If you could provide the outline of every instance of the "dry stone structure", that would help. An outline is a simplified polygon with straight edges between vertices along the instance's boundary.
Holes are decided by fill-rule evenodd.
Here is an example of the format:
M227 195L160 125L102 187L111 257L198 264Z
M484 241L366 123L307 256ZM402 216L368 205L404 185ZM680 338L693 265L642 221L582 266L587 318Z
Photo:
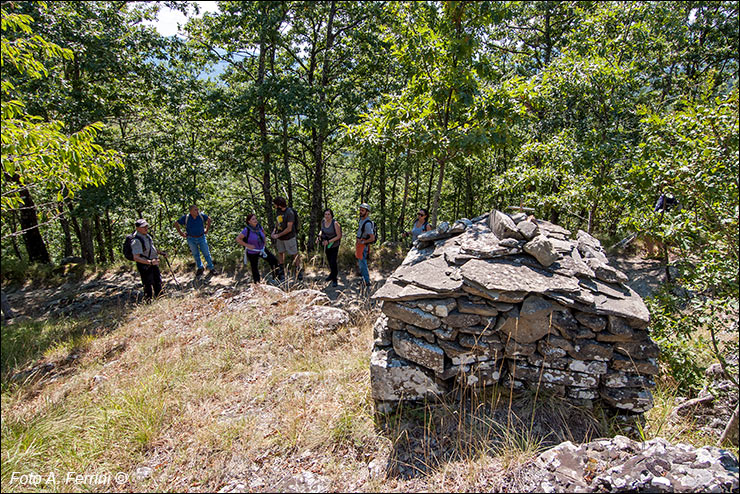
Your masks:
M650 389L658 372L658 346L648 337L649 314L640 296L624 284L627 276L609 265L599 240L580 230L573 239L571 232L557 225L521 213L511 215L495 210L481 217L440 224L436 229L420 235L403 262L372 298L382 301L382 314L375 323L371 370L372 392L379 411L391 410L400 400L421 400L448 392L456 386L480 386L501 385L515 390L533 386L586 405L598 400L621 413L641 413L653 407Z

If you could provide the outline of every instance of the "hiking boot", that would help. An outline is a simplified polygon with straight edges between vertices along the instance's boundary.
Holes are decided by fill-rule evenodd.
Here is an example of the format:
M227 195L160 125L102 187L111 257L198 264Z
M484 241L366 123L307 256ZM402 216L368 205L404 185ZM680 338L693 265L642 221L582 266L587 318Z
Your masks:
M333 280L331 284L332 284L332 287L336 287L338 286L338 282L335 280Z
M196 270L196 276L199 276L203 274L204 270L205 269L201 267Z
M326 277L324 281L327 282L332 281L332 276L330 275Z

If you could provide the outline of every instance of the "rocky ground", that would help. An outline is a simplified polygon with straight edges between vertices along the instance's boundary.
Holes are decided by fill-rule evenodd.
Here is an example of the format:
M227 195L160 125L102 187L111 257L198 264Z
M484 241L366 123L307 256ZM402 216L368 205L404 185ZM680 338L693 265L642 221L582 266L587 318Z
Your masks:
M390 490L406 491L459 490L515 492L520 489L566 491L574 487L570 480L554 476L556 463L575 457L581 460L572 467L580 477L578 490L662 490L666 479L687 483L688 489L697 479L682 481L681 476L699 469L708 479L701 486L716 486L718 491L737 491L737 461L712 448L690 449L658 441L639 443L624 439L578 445L567 442L522 465L517 458L506 458L504 444L498 456L486 455L474 467L457 459L462 455L456 444L446 443L453 435L443 427L458 427L448 423L448 416L441 413L434 423L434 436L421 426L387 423L388 431L379 433L377 443L348 452L342 462L363 467L344 476L328 475L328 471L336 470L341 451L328 456L307 450L296 455L284 456L268 450L233 471L233 479L219 485L221 492L273 491L298 492ZM265 286L257 292L249 289L249 276L246 271L196 278L193 271L177 271L178 287L168 269L163 275L168 295L188 300L191 294L215 302L208 312L224 311L220 307L248 307L257 300L285 303L286 298L301 299L300 306L308 308L293 315L319 321L326 314L328 323L344 323L341 313L320 308L343 309L350 313L375 318L368 294L361 290L354 273L341 275L337 290L323 282L326 271L310 270L303 283L290 283L288 295ZM50 317L105 317L111 309L132 307L142 295L140 281L134 267L117 271L101 272L78 280L72 278L57 286L4 287L19 320L29 318L41 320ZM728 380L713 369L712 384L694 401L676 399L676 419L689 414L696 415L698 427L722 427L738 400ZM658 261L630 259L612 263L628 275L631 288L646 297L660 285L664 272ZM676 452L676 470L669 476L663 464L648 458L642 463L628 459ZM149 462L141 465L135 474L142 479L152 478L161 468L155 449ZM295 372L285 383L286 390L304 381L318 385L313 372ZM69 362L43 362L37 365L57 365L58 378L64 378L64 365L73 365L74 354ZM375 289L380 287L388 273L371 272ZM264 424L278 421L264 402ZM575 436L588 437L593 424L583 422L583 434L567 431ZM543 415L537 424L552 425L558 417ZM194 344L208 346L209 342L193 335ZM193 486L183 484L169 489L188 490ZM226 409L223 420L230 420L230 412ZM357 457L355 451L364 451L367 456ZM624 486L613 478L626 479ZM494 413L486 415L487 420L495 418ZM264 371L268 377L271 369L265 366ZM249 379L261 379L255 373ZM236 417L245 410L235 410ZM112 353L122 350L110 347ZM181 323L173 320L173 327Z
M56 286L40 286L31 283L21 286L9 286L3 288L16 317L37 319L70 316L78 317L82 315L92 316L112 307L123 307L140 302L143 296L140 278L135 268L102 271L80 279L73 268L68 271L68 280ZM163 268L162 273L164 294L172 296L186 296L189 292L204 296L225 290L238 293L248 288L251 277L244 268L230 273L196 275L194 270L173 272ZM356 274L340 274L339 284L336 288L324 281L326 275L323 271L310 269L302 282L292 278L282 285L267 277L267 283L290 291L305 288L321 289L325 292L332 305L350 310L357 309L368 304L367 290L363 289ZM373 270L371 274L372 290L383 284L384 274Z

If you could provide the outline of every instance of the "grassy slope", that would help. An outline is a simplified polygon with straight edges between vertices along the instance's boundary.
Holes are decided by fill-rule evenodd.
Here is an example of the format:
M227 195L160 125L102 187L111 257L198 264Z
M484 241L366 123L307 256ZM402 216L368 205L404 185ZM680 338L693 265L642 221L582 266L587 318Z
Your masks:
M324 479L331 490L387 491L391 490L458 491L505 488L504 475L532 457L548 443L579 437L565 425L559 429L551 425L573 413L561 408L544 406L542 396L529 396L515 412L515 420L492 409L508 406L508 397L500 392L459 405L448 403L410 409L378 421L374 416L369 384L369 362L374 314L367 312L355 315L355 323L334 333L317 334L309 327L284 321L300 308L291 303L272 305L269 297L254 301L253 307L232 308L224 297L168 299L137 307L130 314L112 313L102 318L15 324L3 328L2 491L34 490L12 481L12 473L56 473L56 484L40 484L35 490L214 491L239 480L249 490L285 489L285 480L300 472L310 472ZM656 390L656 407L647 414L646 438L660 435L674 441L689 441L700 447L715 440L695 434L689 419L673 423L667 419L673 404L671 388L665 384ZM7 382L9 374L23 367L23 360L43 351L43 360L60 364L50 376L20 384ZM86 474L124 471L129 475L128 481L97 486L68 484L63 479L69 471ZM585 413L586 435L598 435L610 426L596 415ZM132 474L140 467L151 467L152 475L142 479Z

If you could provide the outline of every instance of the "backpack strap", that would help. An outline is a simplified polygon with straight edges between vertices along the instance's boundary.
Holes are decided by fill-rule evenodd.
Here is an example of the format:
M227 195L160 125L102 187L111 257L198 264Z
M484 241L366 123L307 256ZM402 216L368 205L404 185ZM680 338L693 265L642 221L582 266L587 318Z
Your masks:
M373 228L374 228L374 224L370 218L367 218L364 222L361 229L361 230L364 236L365 232L365 227L369 222L372 226L373 224ZM372 233L373 233L372 229L371 232Z
M141 243L142 247L142 257L144 257L149 260L151 255L152 241L148 234L146 237L143 235L138 232L137 231L131 241L137 240ZM149 237L150 242L148 250L148 255L144 255L146 245L145 238Z

